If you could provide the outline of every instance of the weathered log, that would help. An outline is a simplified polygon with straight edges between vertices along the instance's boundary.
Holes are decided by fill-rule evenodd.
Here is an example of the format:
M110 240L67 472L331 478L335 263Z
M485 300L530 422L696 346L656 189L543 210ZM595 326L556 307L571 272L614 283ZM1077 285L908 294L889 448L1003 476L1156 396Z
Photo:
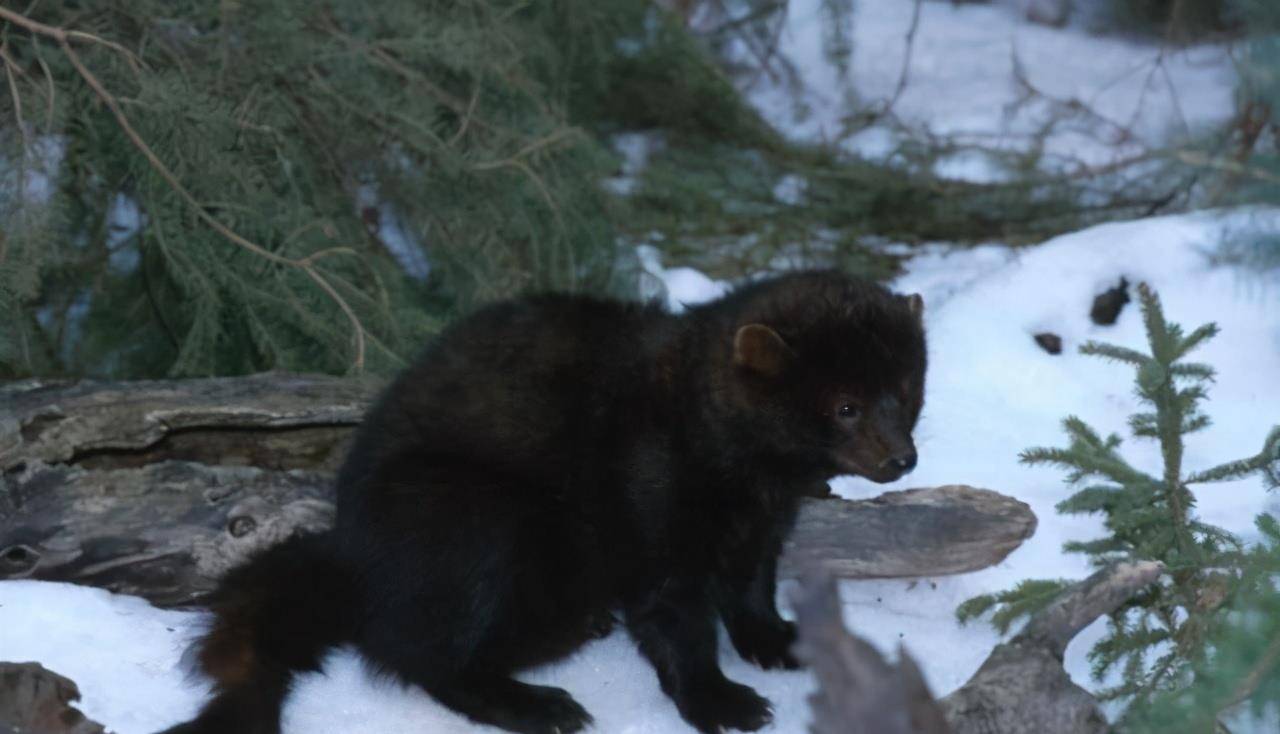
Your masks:
M1164 568L1157 562L1121 563L1098 572L1064 592L1050 606L1033 616L1019 634L997 647L970 680L940 702L955 734L1102 734L1110 729L1094 697L1071 680L1062 666L1064 652L1071 639L1094 620L1117 609L1138 591L1156 580Z
M218 576L252 552L302 530L322 530L333 522L331 474L298 470L281 471L239 466L214 466L182 461L165 461L129 469L87 469L76 466L35 464L6 478L4 489L13 504L12 512L0 512L0 578L27 578L75 582L142 596L164 606L193 603L213 588Z
M940 701L934 701L912 657L900 647L897 665L889 665L869 643L845 631L833 580L823 575L806 579L794 600L800 639L797 652L812 667L819 686L811 696L814 734L1102 734L1110 729L1095 697L1072 681L1061 665L1068 642L1095 619L1118 608L1140 589L1155 581L1164 568L1158 562L1122 563L1100 571L1064 591L1054 602L1031 618L1020 634L997 646L970 680Z
M799 631L798 653L814 673L818 686L809 698L813 713L811 731L815 734L951 734L943 713L932 696L915 661L899 646L898 663L891 666L868 642L847 632L842 622L841 607L833 578L825 575L805 581L793 600Z
M889 492L871 500L851 501L836 499L806 500L781 562L781 574L794 577L808 570L821 570L841 578L896 578L955 574L984 568L999 562L1035 532L1036 518L1026 504L990 490L958 485Z
M91 469L135 467L169 458L221 465L246 465L272 469L337 469L351 428L357 425L382 383L376 380L276 373L265 373L248 377L114 383L21 381L0 389L0 472L35 462L76 465Z
M16 663L0 662L0 734L104 734L104 728L86 717L70 704L81 696L74 682L35 663Z
M74 581L140 595L162 605L190 604L211 589L217 576L249 553L297 531L326 528L332 520L332 477L350 434L379 388L377 382L267 373L245 378L121 383L19 383L0 390L0 577ZM807 499L780 566L784 576L817 566L843 578L931 576L973 570L997 563L1035 531L1035 517L1025 504L988 490L952 486L890 493L872 500Z

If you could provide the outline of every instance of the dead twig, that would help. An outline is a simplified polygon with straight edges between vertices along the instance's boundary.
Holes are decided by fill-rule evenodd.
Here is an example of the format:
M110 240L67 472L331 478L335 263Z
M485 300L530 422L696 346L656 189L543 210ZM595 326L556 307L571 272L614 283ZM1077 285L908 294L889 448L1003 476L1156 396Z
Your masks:
M1179 151L1174 155L1181 161L1190 165L1214 169L1233 174L1249 177L1261 181L1274 184L1280 184L1280 176L1261 168L1250 166L1236 161L1212 157L1197 151L1185 151Z
M905 48L899 77L893 93L881 109L874 113L866 124L868 126L891 114L893 109L903 94L909 82L910 68L914 50L914 44L919 25L923 0L915 0L911 21L905 37Z

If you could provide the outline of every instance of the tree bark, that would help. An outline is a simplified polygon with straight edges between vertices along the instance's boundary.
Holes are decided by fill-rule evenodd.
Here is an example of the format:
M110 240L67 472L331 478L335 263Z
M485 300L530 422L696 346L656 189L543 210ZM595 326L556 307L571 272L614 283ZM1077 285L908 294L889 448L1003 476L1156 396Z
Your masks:
M81 696L74 682L35 663L16 663L0 662L0 734L104 734L104 728L86 717L71 704Z
M219 575L254 551L299 531L324 529L333 521L333 473L342 458L349 436L381 386L377 381L283 374L265 374L239 378L117 383L23 382L0 387L0 577L73 581L144 596L161 605L191 604L211 589ZM932 576L973 570L997 563L1035 531L1036 519L1026 504L989 490L955 485L888 493L872 500L806 499L779 568L785 577L816 567L843 578Z
M811 731L815 734L952 734L941 709L931 694L914 659L900 647L897 664L890 664L864 639L848 633L843 624L841 606L834 581L829 575L807 578L793 598L800 638L798 653L814 673L818 686L809 698L813 713Z
M900 647L897 664L889 664L870 644L844 629L834 582L827 576L807 577L794 599L800 639L798 652L813 670L819 686L811 696L814 734L1103 734L1111 730L1094 696L1073 682L1061 665L1068 642L1099 616L1112 612L1143 587L1155 581L1164 569L1158 562L1118 563L1065 590L1050 606L1033 616L1021 633L996 648L968 682L940 701L934 701L912 657Z
M1097 618L1113 611L1142 588L1154 582L1164 570L1158 562L1119 563L1099 571L1065 591L1052 604L1032 617L1021 632L996 648L971 679L940 702L955 734L1104 734L1111 730L1094 697L1072 681L1061 665L1068 642Z

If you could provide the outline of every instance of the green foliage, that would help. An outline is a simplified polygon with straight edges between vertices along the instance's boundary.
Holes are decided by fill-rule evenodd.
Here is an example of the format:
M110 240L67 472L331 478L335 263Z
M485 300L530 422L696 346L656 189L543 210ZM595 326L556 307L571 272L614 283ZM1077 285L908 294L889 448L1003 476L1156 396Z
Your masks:
M1020 581L1013 589L993 594L985 594L968 599L957 608L956 614L959 621L963 624L980 617L990 611L994 610L989 622L1002 634L1006 634L1013 623L1023 617L1029 617L1047 606L1071 583L1064 580L1028 580Z
M1089 652L1094 676L1100 680L1118 669L1121 683L1101 693L1104 698L1125 700L1130 714L1150 716L1154 700L1180 696L1199 697L1209 692L1189 693L1209 671L1227 678L1245 668L1220 668L1219 662L1246 637L1280 633L1280 621L1254 624L1262 614L1259 609L1280 602L1275 596L1280 526L1266 514L1257 521L1268 543L1249 550L1229 532L1197 520L1190 485L1238 479L1259 474L1274 489L1280 476L1280 425L1271 431L1257 455L1185 474L1182 465L1185 435L1208 427L1209 420L1198 407L1214 374L1210 366L1184 359L1218 332L1215 324L1207 324L1187 333L1177 324L1166 321L1158 296L1143 283L1138 290L1148 339L1147 352L1090 341L1080 351L1134 367L1137 397L1150 409L1131 416L1128 429L1137 438L1157 441L1161 450L1162 470L1152 474L1133 466L1120 452L1122 439L1114 433L1104 438L1079 418L1068 416L1063 425L1069 440L1065 448L1030 448L1021 454L1023 463L1061 466L1075 491L1056 506L1060 513L1102 515L1107 533L1100 539L1067 542L1065 551L1085 554L1096 567L1122 560L1155 560L1163 563L1167 574L1110 617L1107 635ZM992 621L1003 634L1016 619L1045 607L1065 582L1028 580L1005 592L975 597L956 610L961 622L993 611ZM1273 659L1264 675L1275 675ZM1257 663L1246 654L1241 662ZM1215 721L1220 707L1209 714Z
M1193 664L1191 675L1194 685L1165 688L1134 713L1129 731L1135 734L1160 734L1171 731L1216 734L1227 730L1221 719L1227 718L1275 716L1280 697L1280 588L1280 524L1272 515L1260 515L1256 521L1262 542L1250 549L1239 561L1240 576L1229 608L1222 613L1222 623L1213 628L1206 643L1209 652ZM1248 706L1242 711L1236 710L1246 701Z
M1 374L67 372L122 376L239 373L271 368L330 370L395 368L452 312L483 300L532 288L626 292L625 268L597 181L611 170L614 159L604 146L570 119L571 95L582 105L614 93L604 64L621 38L642 33L646 15L640 3L518 2L310 3L299 0L257 5L131 0L127 2L43 2L32 11L34 20L77 28L123 46L78 41L73 48L105 91L98 93L55 43L10 23L4 27L10 80L3 155L11 171L1 208L7 223L0 297ZM41 148L51 149L47 196L17 190ZM137 204L142 220L115 239L110 211L120 196ZM396 259L422 247L433 270L425 285L408 276ZM132 139L103 97L112 97L155 158ZM232 241L210 219L252 244ZM164 175L167 166L190 199ZM131 258L137 268L112 267Z
M1108 11L1110 22L1123 29L1151 33L1179 40L1187 40L1230 29L1240 22L1235 0L1110 0Z
M904 146L889 164L869 164L829 146L798 145L780 136L743 100L721 51L746 38L768 67L786 0L728 0L720 29L694 35L681 13L699 3L640 0L450 0L241 3L146 0L53 0L32 5L30 20L83 33L65 49L21 16L0 23L5 92L0 97L0 378L57 374L127 377L232 374L271 369L326 371L393 371L448 319L485 301L542 288L633 296L637 285L634 243L655 241L673 259L728 277L795 262L836 265L877 276L891 274L897 262L875 245L887 239L1028 242L1104 219L1138 215L1171 200L1162 176L1087 181L1032 173L1009 183L973 184L939 179L933 171L940 149L927 141ZM639 130L660 142L628 195L603 184L619 170L612 136ZM842 70L850 63L851 0L826 0L825 58Z

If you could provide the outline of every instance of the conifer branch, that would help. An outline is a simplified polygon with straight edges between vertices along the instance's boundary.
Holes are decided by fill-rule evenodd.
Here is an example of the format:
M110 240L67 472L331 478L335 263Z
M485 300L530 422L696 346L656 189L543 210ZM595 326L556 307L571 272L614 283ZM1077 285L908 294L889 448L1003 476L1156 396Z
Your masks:
M1137 471L1118 453L1119 439L1113 435L1104 442L1095 430L1073 415L1062 422L1070 442L1066 448L1032 448L1021 453L1025 464L1049 463L1067 468L1071 485L1096 474L1112 481L1081 487L1055 507L1059 513L1101 513L1109 533L1098 539L1065 542L1064 551L1085 554L1095 567L1117 560L1158 559L1166 570L1160 582L1144 590L1113 616L1107 634L1089 653L1096 680L1120 666L1124 683L1100 694L1107 699L1128 698L1124 722L1132 715L1150 717L1166 698L1197 706L1196 714L1211 722L1226 709L1254 696L1274 697L1273 677L1280 662L1280 637L1270 628L1263 634L1236 638L1235 622L1261 597L1260 617L1272 614L1277 600L1275 569L1280 568L1280 521L1264 513L1255 520L1260 532L1277 547L1249 549L1233 534L1194 517L1195 497L1187 485L1261 474L1269 487L1280 487L1280 426L1272 429L1258 454L1183 476L1184 435L1208 427L1211 419L1198 408L1215 373L1209 365L1178 361L1218 332L1211 322L1184 336L1180 325L1166 320L1157 295L1144 283L1138 287L1151 354L1092 341L1080 351L1133 365L1139 398L1151 409L1130 415L1128 422L1133 435L1158 441L1164 468L1159 478ZM1024 582L1012 590L973 598L958 610L963 619L994 610L992 620L1000 630L1026 605L1037 603L1038 582ZM1251 668L1214 667L1205 661L1246 646ZM1224 688L1211 688L1224 673L1233 676ZM1164 731L1168 728L1138 729L1134 731Z
M485 161L472 164L472 169L484 171L513 165L539 149L550 147L569 138L580 135L580 131L571 127L565 127L557 130L524 146L513 154L503 159L492 161Z
M439 102L478 127L491 131L497 127L476 114L473 106L459 99L416 70L404 64L384 48L376 44L368 44L344 32L334 20L329 12L321 13L321 22L324 31L353 50L371 59L405 79L421 87Z
M455 146L465 135L470 125L472 117L479 99L481 90L480 85L476 84L467 106L467 109L455 133L451 136L446 145L451 148Z
M1211 380L1215 377L1215 372L1212 367L1199 363L1183 363L1173 365L1170 369L1171 374L1182 377L1187 377L1204 380Z
M1249 670L1223 706L1219 708L1219 713L1240 704L1252 696L1261 682L1280 662L1280 633L1271 638L1269 643L1258 660Z
M1206 340L1211 338L1217 334L1219 330L1215 323L1211 322L1201 326L1181 341L1176 354L1176 358L1180 358L1191 352Z
M31 148L23 115L21 96L13 70L17 68L21 70L9 54L6 40L0 47L0 57L4 61L6 77L11 95L21 148L21 154L17 179L18 195L18 201L23 202L26 198L26 158ZM0 246L0 265L4 261L6 252L4 247Z
M15 11L0 7L0 18L35 34L51 38L63 44L73 41L89 42L109 48L123 56L135 75L141 73L146 66L132 51L116 43L90 33L53 26L41 23Z
M1203 396L1203 392L1191 387L1180 396L1174 385L1169 369L1177 358L1177 349L1181 340L1179 327L1166 322L1158 296L1147 283L1139 283L1138 289L1143 315L1153 359L1138 375L1144 392L1148 391L1156 409L1156 426L1164 462L1164 480L1173 529L1179 550L1182 554L1190 556L1197 554L1197 547L1187 530L1188 511L1186 491L1181 474L1182 459L1184 447L1181 438L1184 417L1196 400ZM1214 333L1209 331L1202 339Z
M53 125L56 106L56 87L52 72L44 59L39 40L33 36L32 41L32 48L37 62L41 69L48 87L46 98L46 116L45 125L46 129L51 129Z
M7 38L4 43L0 45L0 59L5 63L7 71L10 71L32 84L33 89L40 94L42 98L48 99L48 93L33 80L28 73L18 62L12 55L8 47Z
M1260 452L1252 457L1224 463L1211 468L1194 473L1187 477L1186 483L1197 483L1227 481L1244 477L1255 472L1261 472L1269 485L1273 490L1277 485L1277 476L1280 471L1280 426L1277 426L1269 433Z
M133 55L122 47L93 35L42 24L10 10L0 8L0 18L24 28L33 33L53 38L77 72L100 100L106 105L129 140L161 178L187 203L198 218L229 241L271 262L299 269L312 280L335 302L351 323L355 340L355 355L352 366L356 373L363 371L365 359L365 330L358 316L347 302L314 266L316 257L343 251L355 253L347 248L331 248L304 258L290 258L271 251L239 234L210 214L159 157L133 126L116 99L85 65L71 44L72 40L91 41L123 52L129 59ZM141 68L131 62L136 72Z
M1087 355L1096 355L1109 359L1139 366L1145 365L1151 361L1150 357L1134 350L1100 342L1089 341L1079 347L1080 353Z

